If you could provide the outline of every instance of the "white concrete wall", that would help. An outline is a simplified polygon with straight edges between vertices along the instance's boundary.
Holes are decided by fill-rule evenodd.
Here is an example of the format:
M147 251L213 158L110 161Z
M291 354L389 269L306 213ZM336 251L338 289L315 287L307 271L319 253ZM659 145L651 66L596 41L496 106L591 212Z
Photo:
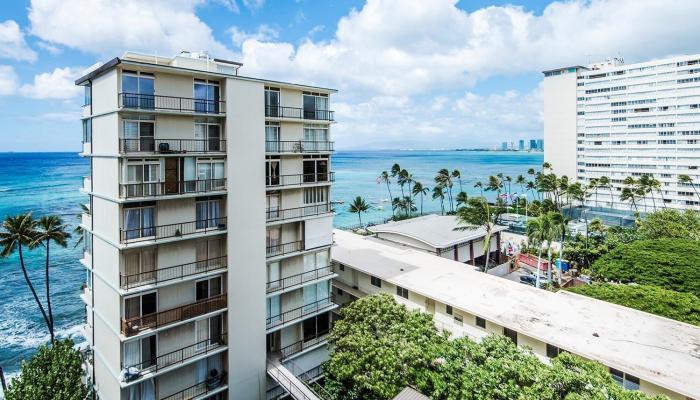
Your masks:
M576 178L576 155L577 129L576 93L577 73L565 73L563 74L544 78L544 140L545 144L544 161L552 164L554 171L557 175L567 175L571 180Z
M117 109L118 101L118 94L120 87L118 84L118 78L117 70L113 69L95 78L92 82L92 114L94 115L113 111Z

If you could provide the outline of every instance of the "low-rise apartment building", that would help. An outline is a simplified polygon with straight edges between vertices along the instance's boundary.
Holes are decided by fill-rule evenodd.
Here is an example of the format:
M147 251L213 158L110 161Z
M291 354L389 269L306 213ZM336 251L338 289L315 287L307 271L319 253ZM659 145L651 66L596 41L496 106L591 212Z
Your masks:
M550 292L465 268L464 264L416 250L396 247L375 238L337 230L334 233L336 245L332 250L333 266L338 276L332 280L338 304L346 304L357 298L380 292L388 293L407 307L431 313L437 328L450 331L454 336L478 340L491 333L506 335L519 345L528 347L545 362L563 350L606 365L615 379L626 388L683 400L700 398L700 370L698 366L700 328L676 321L564 291Z
M324 338L329 328L332 308L330 254L333 211L330 204L332 142L329 134L334 117L328 102L335 90L239 76L241 64L186 52L172 58L128 53L104 64L75 81L85 88L82 155L90 160L90 175L85 178L82 191L88 195L88 213L83 214L81 225L85 231L84 265L88 275L82 297L87 309L86 337L92 354L88 374L97 398L106 400L251 399L263 398L277 384L267 376L268 363L294 360L299 369L315 368L325 356Z

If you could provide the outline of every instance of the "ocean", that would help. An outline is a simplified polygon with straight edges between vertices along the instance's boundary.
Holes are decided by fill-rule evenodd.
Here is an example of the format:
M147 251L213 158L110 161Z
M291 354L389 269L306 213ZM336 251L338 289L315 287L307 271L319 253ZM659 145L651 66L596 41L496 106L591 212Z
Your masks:
M542 164L542 153L461 151L337 151L333 157L332 168L336 173L332 196L334 201L345 203L336 205L335 226L344 226L358 224L357 214L348 213L348 206L354 197L361 196L374 207L363 217L363 222L378 221L391 216L390 204L381 201L389 198L385 184L376 182L379 174L396 163L410 172L416 180L431 188L435 174L441 168L461 171L463 190L477 196L480 191L472 186L479 180L485 182L488 176L501 172L514 177ZM87 197L79 192L83 176L89 173L89 163L75 153L0 153L0 217L31 211L35 217L58 213L71 228L77 225L81 202L87 202ZM47 342L49 337L38 310L25 284L16 255L0 260L0 365L10 377L17 373L21 360L29 357L40 344ZM81 246L74 248L75 237L66 249L52 248L52 301L58 336L72 336L78 342L84 340L80 336L80 326L84 321L84 306L78 296L81 284L85 279L85 272L78 261L82 252ZM35 287L43 287L43 251L35 250L28 253L25 257ZM426 196L423 206L424 212L440 211L440 204ZM394 196L400 194L400 189L394 184L391 189ZM455 182L454 194L459 191L459 183Z

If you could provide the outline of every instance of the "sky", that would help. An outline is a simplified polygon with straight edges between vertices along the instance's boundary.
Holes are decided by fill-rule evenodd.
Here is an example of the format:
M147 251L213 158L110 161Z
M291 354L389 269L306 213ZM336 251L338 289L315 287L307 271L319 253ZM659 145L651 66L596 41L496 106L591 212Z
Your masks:
M542 137L543 123L542 70L572 65L582 65L620 55L629 63L682 54L700 54L699 0L486 1L480 0L274 0L35 0L0 2L0 151L79 151L81 136L79 118L83 92L72 84L86 69L132 50L171 57L183 50L208 51L211 56L242 62L241 75L336 88L340 92L330 99L337 121L331 132L338 149L419 149L497 147L501 142Z

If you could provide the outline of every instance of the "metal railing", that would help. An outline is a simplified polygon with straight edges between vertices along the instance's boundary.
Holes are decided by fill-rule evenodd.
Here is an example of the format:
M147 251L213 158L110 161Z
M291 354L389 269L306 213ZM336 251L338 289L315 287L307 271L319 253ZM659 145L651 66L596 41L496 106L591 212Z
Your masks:
M214 179L196 180L156 182L128 183L120 184L120 197L129 199L130 198L153 197L173 195L204 193L216 191L225 191L227 181L224 177L219 179Z
M164 368L183 363L188 360L195 357L208 354L212 351L220 347L226 343L226 334L224 333L217 337L204 340L193 344L135 364L126 366L122 366L122 369L129 369L134 368L139 371L140 376L146 373L156 373Z
M207 153L220 153L226 151L226 140L216 139L165 139L141 138L139 139L120 139L119 144L119 151L124 154L135 153L169 154L192 153L196 154Z
M308 315L317 313L335 306L334 300L335 300L334 294L330 294L329 297L305 305L276 315L267 317L266 324L267 329L282 325L288 322L300 319Z
M120 241L125 244L142 241L157 240L168 238L185 236L195 234L216 231L221 231L226 229L226 217L206 219L180 223L162 225L158 225L133 229L120 229Z
M162 398L159 400L189 400L203 396L214 391L227 384L227 374L225 370L215 376L208 376L205 380L200 382L181 391Z
M332 269L330 265L320 268L272 281L267 282L266 287L266 291L268 294L298 286L306 282L322 278L331 275L335 273Z
M129 274L120 274L120 288L127 290L145 285L156 284L173 280L182 279L187 277L227 268L227 256L221 256L219 257L158 269L152 271Z
M294 107L290 107L275 105L265 105L265 113L266 117L277 118L305 119L312 120L334 121L334 111L326 110L317 110Z
M309 153L332 152L334 151L334 142L328 141L311 141L300 140L296 141L266 141L266 153Z
M304 240L299 240L297 241L280 244L267 246L266 249L266 256L269 258L287 254L304 250Z
M328 335L330 331L326 330L321 332L317 332L314 337L308 340L300 340L296 342L284 347L280 349L281 358L284 359L301 352L309 348L317 345L327 340Z
M227 307L227 295L225 293L181 306L137 317L121 320L121 331L126 336L132 336L145 329L154 329L178 322L190 319L222 309Z
M311 216L315 216L334 212L332 205L329 203L324 203L322 204L312 205L301 207L285 209L266 209L266 221L268 222L281 221Z
M299 388L294 382L285 375L278 369L268 369L268 374L272 375L272 377L293 399L298 400L318 400L318 398L314 398L310 397L305 394L303 389ZM267 398L270 399L269 394L266 394Z
M144 110L161 110L194 113L217 114L225 114L225 101L219 100L198 99L185 97L170 96L122 92L118 94L119 106L122 108Z
M326 173L293 174L287 175L276 175L266 176L266 187L276 187L293 186L318 183L329 183L335 181L334 172L328 172Z

